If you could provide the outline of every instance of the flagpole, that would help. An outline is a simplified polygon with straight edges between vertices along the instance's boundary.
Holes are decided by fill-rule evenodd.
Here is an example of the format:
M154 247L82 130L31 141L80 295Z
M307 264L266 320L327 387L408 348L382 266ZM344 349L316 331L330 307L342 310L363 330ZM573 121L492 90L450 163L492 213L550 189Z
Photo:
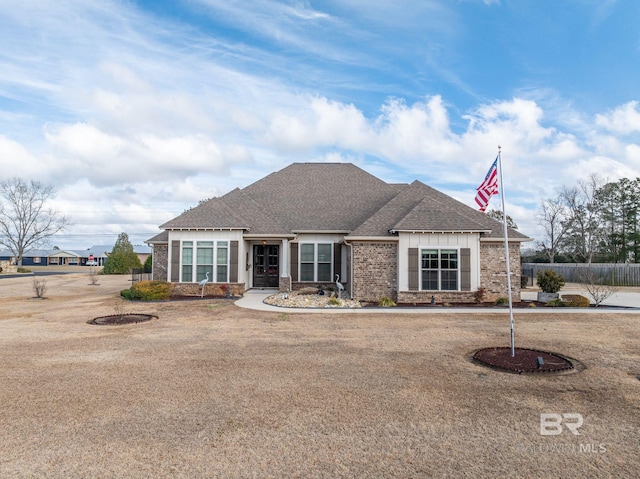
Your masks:
M503 230L506 262L507 282L510 320L510 336L511 356L515 358L515 343L514 326L515 326L513 313L512 292L509 249L508 242L507 221L507 217L505 209L505 192L502 165L501 150L501 146L498 146L498 167L500 174L500 188L502 204L503 222Z

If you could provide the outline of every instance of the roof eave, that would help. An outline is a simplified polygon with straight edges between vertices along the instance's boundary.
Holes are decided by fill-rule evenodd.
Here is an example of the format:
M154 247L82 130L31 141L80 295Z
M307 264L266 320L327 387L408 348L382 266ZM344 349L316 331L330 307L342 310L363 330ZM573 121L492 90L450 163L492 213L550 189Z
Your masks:
M245 226L217 226L215 227L165 227L164 229L168 231L230 231L235 230L250 231L250 228Z
M396 236L345 236L344 240L349 242L354 241L391 241L396 242L400 239Z
M400 233L422 234L426 233L431 234L472 234L491 233L491 230L431 230L423 229L425 230L417 229L393 229L388 231L393 234Z
M506 239L510 242L529 242L533 241L533 238L525 237L509 237ZM499 242L504 241L504 237L481 237L479 242Z

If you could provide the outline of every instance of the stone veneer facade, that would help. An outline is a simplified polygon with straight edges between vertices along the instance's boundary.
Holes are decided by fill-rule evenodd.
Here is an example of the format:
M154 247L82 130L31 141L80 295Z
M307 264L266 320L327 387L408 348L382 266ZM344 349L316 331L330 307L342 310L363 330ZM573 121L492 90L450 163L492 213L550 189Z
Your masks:
M501 297L508 297L508 290L506 276L505 250L503 242L480 242L480 268L481 286L485 288L485 301L494 301ZM520 243L509 243L509 249L512 295L512 301L516 302L520 302L521 286L520 280L521 276L521 266Z
M398 242L352 242L353 286L353 298L360 301L375 302L379 301L381 297L386 296L395 300L397 295L398 259Z
M436 302L475 302L475 291L461 292L397 291L398 269L398 246L396 242L354 242L352 246L353 258L348 259L353 262L353 279L354 299L367 302L378 302L384 295L400 303L429 303L432 296ZM480 267L481 287L485 288L485 301L494 301L498 298L507 296L507 292L504 243L500 242L480 242ZM520 243L512 243L509 248L512 290L512 298L514 302L520 301L521 288L520 283L521 270L520 259ZM168 245L153 245L153 280L167 281ZM180 283L175 286L177 294L200 294L199 284L191 283ZM295 290L307 285L296 283L291 285L290 278L280 278L280 291L287 291L291 286ZM224 294L223 285L210 282L207 286L208 294ZM230 284L232 294L239 296L244 294L245 284ZM336 285L328 282L327 287Z
M167 270L168 262L168 245L164 244L156 244L153 246L152 263L152 276L154 280L163 281L168 281L168 274Z
M377 302L383 296L387 296L400 303L428 303L433 299L436 303L457 302L475 302L476 291L397 291L397 243L370 243L353 243L354 265L358 265L354 270L353 285L354 283L355 299L362 301ZM508 296L508 289L506 279L505 256L504 244L500 242L481 242L480 247L480 267L481 287L485 288L485 301L492 302L499 298ZM512 300L516 302L520 301L521 288L520 283L521 270L520 261L520 243L510 243L509 248L512 289Z

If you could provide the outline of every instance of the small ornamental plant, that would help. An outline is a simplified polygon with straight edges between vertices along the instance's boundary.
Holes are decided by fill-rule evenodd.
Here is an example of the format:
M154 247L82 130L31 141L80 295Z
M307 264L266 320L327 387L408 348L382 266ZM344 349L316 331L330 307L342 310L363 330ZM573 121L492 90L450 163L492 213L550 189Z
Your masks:
M391 298L387 296L382 296L377 304L381 307L394 307L397 305L396 304Z
M550 269L547 269L543 271L538 271L537 276L537 283L541 290L545 293L558 293L565 284L563 276Z

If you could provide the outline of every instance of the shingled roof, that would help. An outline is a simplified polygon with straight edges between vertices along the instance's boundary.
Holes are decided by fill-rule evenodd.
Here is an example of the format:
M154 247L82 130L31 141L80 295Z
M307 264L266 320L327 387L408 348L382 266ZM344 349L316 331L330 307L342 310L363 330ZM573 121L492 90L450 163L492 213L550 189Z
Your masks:
M189 210L161 226L164 230L181 229L242 229L251 234L278 235L290 235L301 232L342 232L353 237L391 236L398 231L461 232L481 232L486 238L502 237L502 223L418 181L405 185L386 183L352 164L334 163L295 163L242 189L235 189L223 196L211 199ZM523 240L529 238L514 230L509 230L510 238Z

